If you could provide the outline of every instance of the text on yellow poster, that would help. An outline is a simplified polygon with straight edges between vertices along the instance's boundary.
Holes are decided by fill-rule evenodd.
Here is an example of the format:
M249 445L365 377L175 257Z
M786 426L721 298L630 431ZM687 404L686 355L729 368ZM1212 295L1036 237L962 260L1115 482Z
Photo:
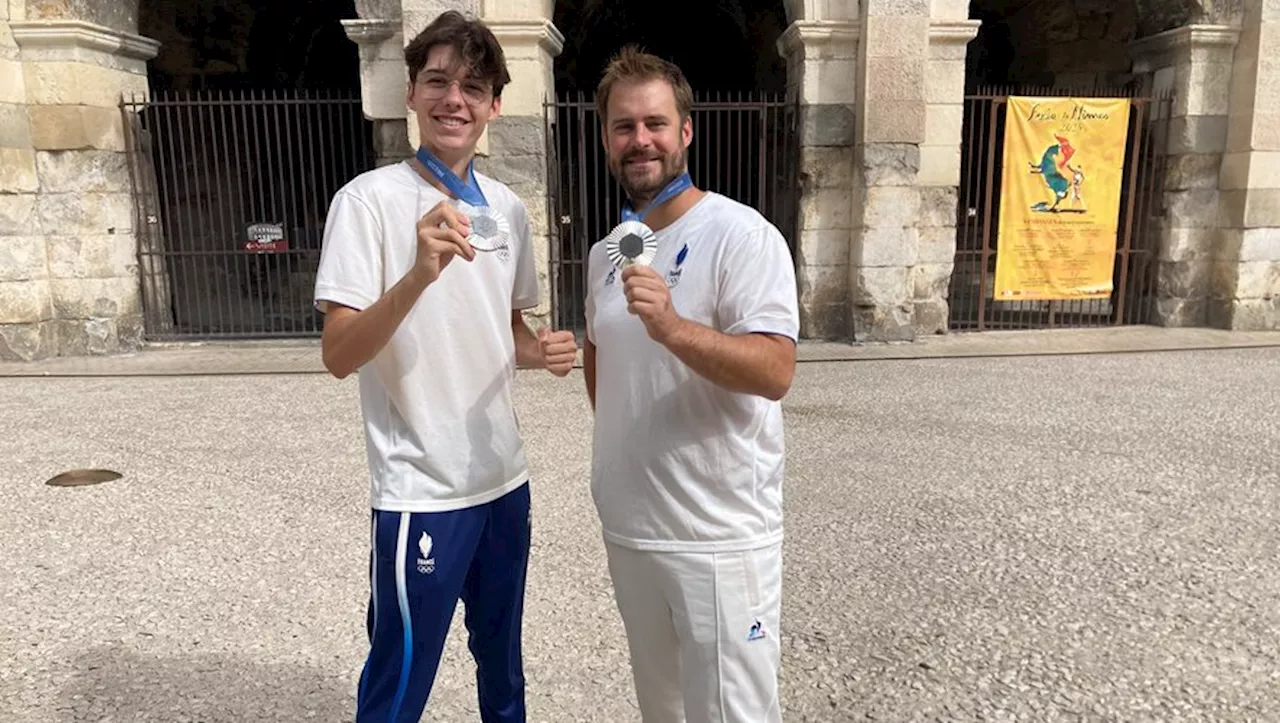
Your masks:
M1101 99L1009 97L1007 111L994 294L997 301L1105 298L1111 294L1130 107L1128 99Z

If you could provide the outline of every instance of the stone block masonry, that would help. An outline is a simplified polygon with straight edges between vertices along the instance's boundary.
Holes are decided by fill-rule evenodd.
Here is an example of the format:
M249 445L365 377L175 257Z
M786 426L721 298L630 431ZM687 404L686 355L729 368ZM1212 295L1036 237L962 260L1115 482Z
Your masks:
M1265 77L1269 66L1257 62L1270 36L1259 14L1242 26L1193 24L1145 38L1132 46L1136 72L1146 74L1150 91L1175 93L1167 152L1165 183L1166 220L1163 225L1157 285L1157 322L1167 326L1214 326L1219 328L1256 330L1280 328L1280 257L1280 212L1276 191L1269 191L1280 168L1273 157L1280 148L1280 138L1268 139L1256 131L1268 122L1258 107L1264 89L1280 79Z
M553 61L563 48L564 39L560 31L544 16L550 10L534 4L497 4L484 19L502 44L512 81L503 94L501 115L491 123L486 131L487 148L477 166L510 186L527 206L538 281L540 304L525 314L536 327L549 323L551 318L550 252L552 237L548 216L548 165L545 104L554 94Z
M1280 76L1280 66L1273 60L1280 51L1280 7L1273 2L1246 2L1242 30L1231 66L1224 63L1210 65L1201 75L1207 85L1229 85L1227 149L1222 161L1220 179L1221 198L1219 225L1222 233L1212 259L1211 288L1208 313L1210 325L1231 330L1280 330L1280 174Z
M779 51L788 61L788 96L800 105L799 173L800 197L798 236L795 246L802 335L807 338L846 339L850 334L849 270L853 219L854 144L857 121L853 97L853 80L856 76L859 28L856 20L815 18L795 21L779 41Z
M954 260L965 72L965 46L976 35L978 22L967 20L967 10L954 2L906 3L864 2L856 94L862 120L854 151L854 205L850 268L852 330L855 341L905 341L947 330L948 291Z
M142 337L141 297L138 282L132 189L119 102L122 94L147 92L145 62L159 48L154 41L82 20L52 19L5 22L0 38L13 40L0 56L0 73L14 82L0 84L0 116L7 120L0 142L0 300L0 359L30 360L54 356L110 353L138 347Z

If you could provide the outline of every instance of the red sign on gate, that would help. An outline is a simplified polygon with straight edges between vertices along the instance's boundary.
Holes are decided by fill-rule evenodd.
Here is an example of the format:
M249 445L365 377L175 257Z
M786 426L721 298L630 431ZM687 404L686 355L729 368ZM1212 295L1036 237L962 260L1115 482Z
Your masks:
M247 239L242 248L247 251L258 253L271 253L288 251L288 241L284 238L282 225L273 223L256 223L248 226L247 231Z

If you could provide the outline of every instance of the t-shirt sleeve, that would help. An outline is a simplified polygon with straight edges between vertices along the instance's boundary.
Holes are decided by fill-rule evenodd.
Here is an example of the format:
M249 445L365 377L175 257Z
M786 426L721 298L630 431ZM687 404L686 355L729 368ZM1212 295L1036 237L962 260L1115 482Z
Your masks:
M332 302L360 310L371 305L383 294L382 227L371 207L345 188L335 195L327 215L315 289L315 302L318 309L325 311L325 302Z
M587 340L596 345L593 320L595 307L594 290L594 270L592 265L595 261L595 254L593 250L588 252L587 261L586 287L583 299Z
M523 310L537 307L539 300L539 292L532 235L527 208L523 201L517 198L513 207L513 216L511 226L516 246L516 267L511 304L513 310Z
M719 316L727 334L763 333L781 335L797 341L799 329L798 296L793 258L784 238L774 227L768 225L729 247L720 272Z

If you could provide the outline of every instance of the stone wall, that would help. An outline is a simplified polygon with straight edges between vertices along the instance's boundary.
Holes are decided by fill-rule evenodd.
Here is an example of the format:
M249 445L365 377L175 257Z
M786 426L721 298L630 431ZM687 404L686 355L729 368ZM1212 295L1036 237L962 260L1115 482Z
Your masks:
M11 5L7 0L0 0L0 359L37 358L54 355L57 344L49 282L45 239L36 230L36 194L40 189L20 52L10 27Z
M856 96L860 117L854 153L853 238L851 249L851 310L854 339L862 340L893 341L914 339L913 268L918 262L919 221L924 190L918 182L921 146L925 139L930 14L927 3L910 3L897 0L865 0L862 5Z
M975 31L967 0L835 0L789 4L791 24L778 44L787 63L787 89L800 104L800 225L796 249L804 337L900 341L945 331L954 252L963 86L974 71L964 48ZM1063 85L1117 84L1136 72L1153 91L1171 90L1176 97L1169 130L1158 291L1160 323L1247 329L1280 328L1280 159L1280 82L1268 60L1280 31L1280 11L1264 0L1065 0L1059 3L990 0L985 6L1004 5L1012 32L1027 49L1007 80ZM131 33L137 5L79 0L42 4L0 0L0 358L28 358L125 350L139 343L141 327L132 202L118 94L147 91L145 63L157 44ZM360 18L344 22L348 36L359 45L364 114L375 122L379 164L410 156L418 132L404 105L403 44L441 11L452 8L486 19L505 48L513 78L501 114L481 140L479 167L509 183L529 206L543 301L533 320L545 318L550 304L545 101L553 89L553 67L563 39L551 21L553 0L359 0ZM1168 32L1132 45L1137 67L1116 54L1137 31L1157 26ZM1154 11L1141 20L1133 7Z
M1134 2L1117 2L1113 0L1066 0L1062 2L1033 4L1010 20L1016 29L1015 37L1037 38L1034 44L1019 44L1015 77L1026 77L1028 82L1053 86L1086 88L1120 86L1130 80L1131 61L1127 53L1127 44L1135 38L1138 20ZM1043 9L1038 13L1028 10Z
M139 0L25 0L25 20L37 21L46 20L79 20L103 27L107 29L127 33L136 32L138 25ZM20 5L23 0L13 0L13 5Z
M1172 326L1207 326L1244 330L1280 329L1280 180L1280 92L1280 78L1263 59L1275 54L1272 37L1280 27L1280 11L1271 11L1259 0L1232 5L1214 4L1199 9L1195 17L1222 20L1225 24L1192 23L1134 43L1135 71L1145 74L1151 91L1173 91L1175 99L1169 137L1165 193L1166 216L1162 234L1157 310L1159 323Z
M362 0L356 4L359 19L342 20L348 38L359 46L360 82L363 114L373 122L376 164L380 166L398 162L412 155L416 144L411 144L405 95L408 77L404 58L405 28L399 0Z
M800 211L795 248L801 312L801 334L808 338L845 339L849 334L849 306L850 242L852 234L853 151L856 125L853 95L857 63L858 24L851 19L801 20L794 22L779 41L780 51L788 58L789 96L800 104Z
M973 38L977 24L967 20L967 4L960 0L936 0L933 4L900 0L864 0L861 6L861 32L855 97L861 120L855 141L853 173L853 232L850 255L851 333L855 340L904 341L947 329L947 296L954 258L957 194L960 170L960 129L965 77L965 45Z
M548 212L548 164L545 103L554 97L554 59L563 49L564 37L549 18L553 15L554 0L484 0L482 17L502 44L512 82L504 91L500 117L492 122L486 132L487 148L483 149L485 157L476 164L505 183L524 201L528 212L538 280L540 304L525 314L536 325L549 324L551 307L550 256L552 237Z
M1200 326L1208 322L1213 260L1221 239L1218 210L1220 205L1219 177L1227 138L1231 66L1238 30L1224 26L1187 26L1146 38L1133 45L1134 71L1146 77L1146 92L1158 95L1174 94L1166 148L1163 201L1166 211L1159 229L1161 239L1156 288L1155 322L1167 326Z
M6 120L0 140L2 159L0 178L0 358L17 359L110 352L137 347L141 338L141 302L137 280L133 206L124 132L118 105L121 92L146 92L145 59L155 54L156 44L140 36L70 17L57 17L49 5L32 20L10 3L0 18L0 113ZM106 19L117 25L133 22L123 10ZM74 11L74 3L57 8Z
M938 0L932 4L905 0L869 0L856 3L799 6L798 11L819 13L818 19L798 18L779 42L788 60L789 88L801 105L801 213L797 257L803 336L813 338L893 341L946 331L948 285L954 260L966 46L973 37L978 23L968 20L966 0Z
M1230 95L1226 148L1221 167L1221 241L1213 260L1213 277L1208 320L1215 327L1243 330L1280 330L1280 66L1274 61L1280 54L1280 5L1269 0L1248 0L1244 3L1243 28L1228 81L1215 73L1211 82L1228 83Z
M916 335L938 334L947 331L949 319L949 290L955 259L961 163L967 47L976 35L979 23L967 19L967 4L963 1L940 0L934 3L929 33L926 66L926 120L924 141L920 149L920 171L917 181L921 187L921 206L917 231L917 253L910 280L913 305L913 328Z

